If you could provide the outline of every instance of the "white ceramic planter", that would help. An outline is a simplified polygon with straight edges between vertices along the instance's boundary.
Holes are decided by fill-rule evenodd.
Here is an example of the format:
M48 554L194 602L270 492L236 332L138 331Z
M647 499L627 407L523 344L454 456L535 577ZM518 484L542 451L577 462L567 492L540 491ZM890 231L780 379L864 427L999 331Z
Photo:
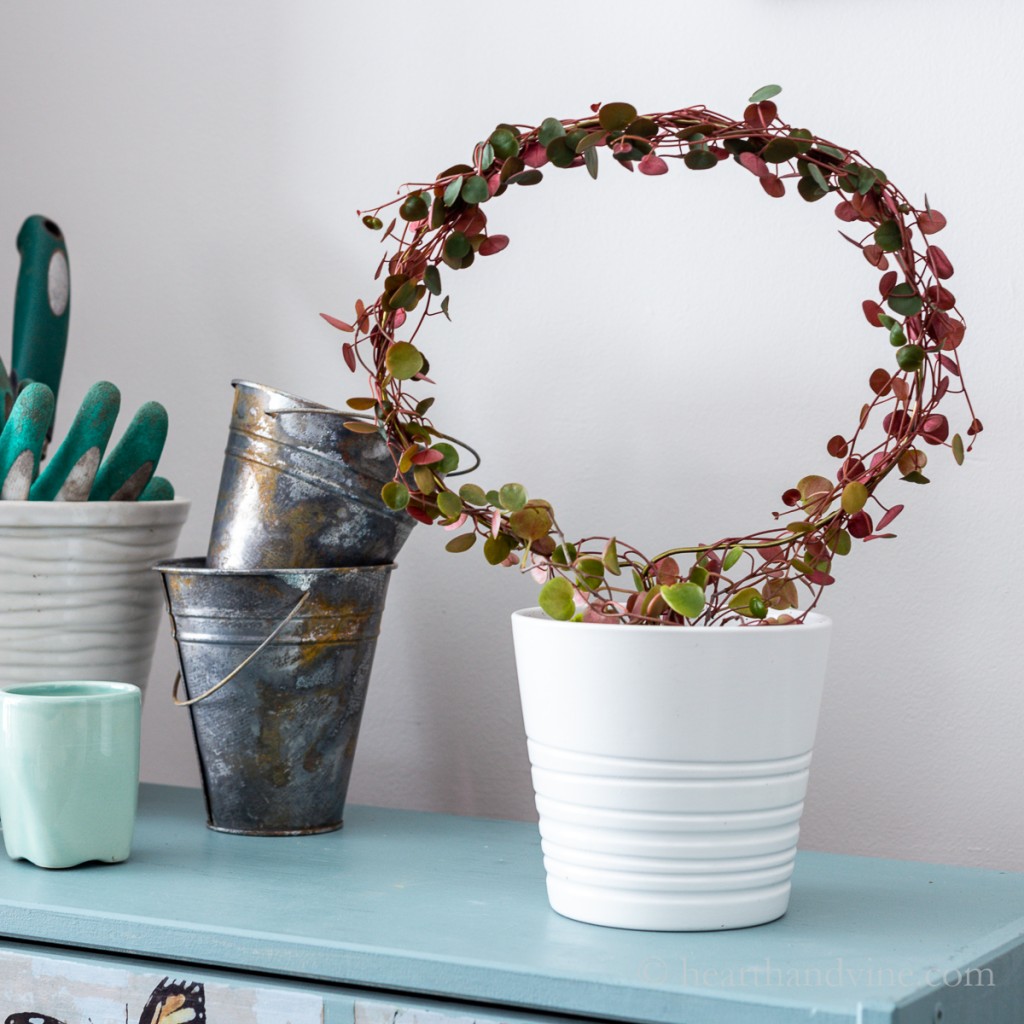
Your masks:
M560 914L589 923L650 930L707 930L750 926L774 920L785 913L824 679L831 622L814 612L800 626L668 627L568 623L550 620L538 609L525 609L512 615L515 652L551 906Z
M0 679L5 683L91 679L133 683L143 689L148 678L162 606L160 578L150 567L172 556L191 503L181 499L165 502L36 502L0 501Z

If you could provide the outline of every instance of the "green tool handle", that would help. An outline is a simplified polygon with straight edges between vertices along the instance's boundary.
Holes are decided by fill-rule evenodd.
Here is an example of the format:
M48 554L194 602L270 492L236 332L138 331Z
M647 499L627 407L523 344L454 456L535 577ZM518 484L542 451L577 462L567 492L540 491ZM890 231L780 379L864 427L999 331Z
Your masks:
M140 495L138 501L169 501L174 499L175 495L174 488L170 481L163 477L157 476L153 476Z
M137 500L152 478L163 450L168 430L168 415L161 403L149 401L139 408L122 437L99 468L89 495L89 501Z
M30 383L20 392L8 420L0 434L0 500L24 500L29 498L30 488L39 470L40 454L48 430L52 423L55 402L48 386L38 383Z
M48 385L56 399L63 370L70 314L70 280L66 245L60 228L48 218L36 215L26 219L17 237L17 245L21 258L15 300L11 375L20 383L34 381Z
M88 498L99 467L115 425L120 406L120 391L110 382L102 381L93 385L85 397L66 436L48 460L31 487L29 498L34 501L49 501L60 500L83 501Z

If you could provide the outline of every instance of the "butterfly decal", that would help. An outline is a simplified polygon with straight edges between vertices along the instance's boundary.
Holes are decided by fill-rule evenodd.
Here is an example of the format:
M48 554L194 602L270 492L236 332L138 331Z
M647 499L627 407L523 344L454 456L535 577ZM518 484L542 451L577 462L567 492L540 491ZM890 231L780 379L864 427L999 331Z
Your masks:
M205 991L202 983L171 980L165 977L153 990L139 1018L138 1024L206 1024L205 1001ZM9 1015L4 1024L64 1024L64 1022L45 1014L36 1012L20 1012Z

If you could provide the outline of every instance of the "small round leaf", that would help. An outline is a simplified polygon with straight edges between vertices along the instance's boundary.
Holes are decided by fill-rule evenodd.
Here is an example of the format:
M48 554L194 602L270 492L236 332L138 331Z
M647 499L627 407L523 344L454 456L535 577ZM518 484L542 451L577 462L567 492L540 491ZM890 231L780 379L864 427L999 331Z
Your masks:
M885 252L896 252L902 247L902 237L899 223L894 220L886 220L874 231L874 238L877 245Z
M761 156L764 161L777 164L789 161L801 151L798 142L792 139L776 137L771 140L761 152Z
M473 531L469 533L460 535L453 538L444 546L448 552L458 553L466 551L473 547L476 542L477 536Z
M501 252L508 246L509 240L508 236L500 234L495 234L485 238L480 245L479 252L480 256L487 256Z
M503 160L517 156L519 152L519 143L517 137L507 129L499 128L492 133L489 140L496 157Z
M479 175L475 175L464 178L461 188L461 198L468 204L475 205L487 201L490 197L487 179Z
M722 563L722 571L729 571L739 560L745 550L741 545L737 544L728 549Z
M705 606L705 596L703 588L693 582L684 582L661 587L661 594L666 603L673 611L688 618L693 618L701 614Z
M639 171L644 174L652 176L662 175L668 173L669 169L667 162L652 151L641 158L637 166Z
M424 283L431 294L436 296L440 294L442 289L440 272L437 266L431 265L425 268L423 277Z
M546 118L539 127L538 141L541 146L546 148L555 138L564 137L566 133L564 125L558 120L554 118Z
M837 556L846 556L852 551L852 538L848 531L845 530L833 531L827 538L826 542L829 549Z
M822 189L819 184L810 177L801 177L798 183L797 188L799 194L806 202L816 202L828 194L827 190Z
M510 511L517 511L521 509L526 505L527 499L527 493L522 484L516 483L507 483L500 488L499 493L499 499L502 506Z
M908 372L916 372L924 365L926 354L923 348L917 345L903 345L896 353L896 360L901 370Z
M576 608L574 600L574 591L572 586L565 578L557 577L548 581L542 586L538 596L538 603L541 608L549 617L561 621L568 621L574 616Z
M887 303L893 311L903 316L913 316L920 312L923 307L922 299L914 290L910 284L904 282L894 287L887 298Z
M550 514L543 507L533 506L527 506L512 513L509 518L509 525L515 534L523 540L532 541L538 540L549 533L553 524Z
M512 549L512 543L504 533L500 533L496 537L490 536L485 540L483 550L485 558L490 565L497 565L503 562L509 555Z
M447 207L451 207L457 202L460 197L463 179L462 177L455 177L447 186L443 194L443 204Z
M598 115L599 125L606 131L619 131L628 127L638 116L637 110L632 104L620 102L614 102L603 105L600 109Z
M580 558L576 565L577 577L581 587L590 590L595 590L603 584L605 575L605 567L602 561L596 558Z
M755 91L748 100L749 103L759 103L765 100L770 99L781 93L782 87L776 84L769 84Z
M381 497L387 507L394 510L402 510L408 506L410 499L410 492L404 483L392 480L382 486Z
M718 162L717 158L710 151L701 149L696 149L688 152L684 157L684 162L687 167L694 170L701 170L714 168Z
M459 231L454 231L446 240L444 246L444 254L453 259L461 259L468 255L472 250L472 246L465 234Z
M767 613L767 608L759 592L754 587L746 587L736 594L728 601L728 607L746 617L757 618L764 618Z
M955 460L958 465L962 465L964 461L965 455L964 444L961 435L958 433L953 436L951 443L952 450Z
M444 475L449 474L458 469L460 458L457 449L453 446L445 442L439 442L433 446L434 450L442 453L442 459L439 465L435 466L435 470L440 474Z
M513 175L508 178L508 183L526 186L534 185L540 183L543 179L543 173L539 170L534 168L530 168Z
M395 379L404 380L410 379L420 372L424 364L424 358L417 348L409 342L397 342L389 348L386 357L387 370Z
M462 502L459 496L450 491L442 490L437 495L437 504L440 511L448 520L456 520L462 512L463 508Z
M850 515L857 513L866 505L869 495L868 489L862 482L852 481L844 487L841 498L841 504L843 511Z
M459 495L464 502L476 506L486 506L488 502L486 494L478 485L468 483L461 486L459 490Z
M429 208L427 202L422 193L416 193L409 196L404 200L399 209L399 213L403 220L410 222L418 221L426 218L429 212Z

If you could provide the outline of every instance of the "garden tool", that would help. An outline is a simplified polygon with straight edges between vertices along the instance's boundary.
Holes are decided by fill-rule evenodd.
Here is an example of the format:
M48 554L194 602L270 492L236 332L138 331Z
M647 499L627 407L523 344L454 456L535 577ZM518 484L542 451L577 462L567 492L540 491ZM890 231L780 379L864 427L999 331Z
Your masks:
M69 321L70 287L66 244L57 224L38 215L27 218L18 234L17 245L21 258L14 311L13 356L10 377L0 360L0 497L7 499L73 500L165 500L173 497L173 487L165 480L151 481L167 435L166 409L154 402L144 404L105 463L103 459L120 407L120 393L114 385L102 380L88 391L65 438L40 474L40 465L53 430L55 404L63 369Z
M24 500L28 498L32 483L38 471L42 448L45 442L46 434L52 423L55 401L51 389L43 383L30 383L23 388L13 406L0 435L0 500Z
M158 402L150 401L142 405L115 448L99 468L89 495L89 501L137 500L150 482L163 449L168 429L168 416L165 408Z
M166 478L158 476L153 476L140 495L138 501L169 501L174 499L175 493L173 486Z
M84 399L66 436L31 487L29 500L55 501L85 501L89 497L120 408L120 391L111 382L101 381L91 387Z
M48 385L56 401L63 369L67 341L70 309L70 281L66 245L60 228L50 219L35 214L26 219L17 237L17 245L21 258L15 301L11 371L15 390L32 381ZM47 442L52 435L52 421L47 433Z

